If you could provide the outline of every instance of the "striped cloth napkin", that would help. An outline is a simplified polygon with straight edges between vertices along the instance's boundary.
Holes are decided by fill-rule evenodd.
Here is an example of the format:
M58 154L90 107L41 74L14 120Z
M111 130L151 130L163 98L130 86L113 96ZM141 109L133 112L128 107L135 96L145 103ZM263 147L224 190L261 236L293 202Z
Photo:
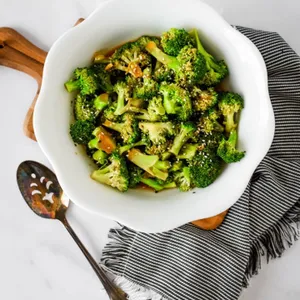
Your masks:
M286 248L292 245L299 235L297 223L300 218L300 58L277 33L268 32L241 27L235 27L255 44L263 56L267 66L269 79L269 90L276 120L275 138L268 153L256 170L242 196L232 208L221 227L213 231L205 231L189 224L165 233L153 234L138 233L125 227L110 230L110 242L103 251L102 265L113 274L117 284L127 292L133 300L163 299L174 300L227 300L238 299L243 287L246 287L252 275L256 274L260 268L262 255L266 255L267 259L280 257Z

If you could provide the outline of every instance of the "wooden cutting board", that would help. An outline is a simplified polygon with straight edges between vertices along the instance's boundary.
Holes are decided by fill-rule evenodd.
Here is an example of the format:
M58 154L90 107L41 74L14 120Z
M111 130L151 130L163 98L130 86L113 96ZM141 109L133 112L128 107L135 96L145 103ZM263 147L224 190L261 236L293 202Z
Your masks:
M33 115L35 104L39 94L42 82L43 69L47 53L33 44L15 30L11 28L3 27L0 30L0 65L15 69L25 73L32 77L37 81L38 87L36 95L26 115L23 127L24 134L31 139L36 141L33 125ZM214 217L198 220L191 223L205 230L212 230L221 225L228 211L226 211ZM85 19L81 18L76 22L75 26L81 23Z

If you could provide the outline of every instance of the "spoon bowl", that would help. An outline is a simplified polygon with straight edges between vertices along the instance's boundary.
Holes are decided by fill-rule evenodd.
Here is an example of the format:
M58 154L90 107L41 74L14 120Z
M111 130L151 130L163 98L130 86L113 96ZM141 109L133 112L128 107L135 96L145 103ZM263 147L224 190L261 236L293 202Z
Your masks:
M17 171L17 181L21 192L28 206L39 216L45 218L62 220L64 217L70 201L61 188L56 176L51 170L36 162L32 161L25 161L20 164Z

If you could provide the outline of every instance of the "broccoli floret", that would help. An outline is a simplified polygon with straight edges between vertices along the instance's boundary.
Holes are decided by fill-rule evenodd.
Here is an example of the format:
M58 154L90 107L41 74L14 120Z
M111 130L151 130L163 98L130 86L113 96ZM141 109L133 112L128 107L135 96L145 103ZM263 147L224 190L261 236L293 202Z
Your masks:
M177 156L178 159L192 159L195 155L198 149L199 149L199 145L195 144L189 144L187 143L186 145L185 143L181 149L181 150Z
M157 155L147 155L141 152L140 150L133 148L128 153L127 158L133 163L151 175L158 178L162 180L166 180L168 176L168 172L163 168L161 168L161 166L159 162L159 156Z
M161 39L161 44L163 49L166 54L173 56L177 56L183 47L188 46L193 46L193 41L189 34L185 29L180 29L172 28L166 32L163 33Z
M140 183L142 183L152 188L156 191L160 191L164 189L171 188L175 188L176 184L173 182L166 181L160 180L156 178L150 178L146 176L144 176L144 170L143 170L134 164L129 162L128 166L129 176L129 188L134 188Z
M214 182L220 174L222 170L222 162L221 158L217 156L215 152L208 148L204 148L204 149L195 155L192 160L188 160L192 182L196 187L200 188L204 188L208 186Z
M206 73L207 69L204 57L197 49L189 46L185 46L180 52L177 57L170 56L166 54L161 50L157 46L154 42L149 42L146 47L146 50L152 55L159 61L164 64L175 72L176 81L185 86L191 86L200 82L203 78Z
M155 80L158 82L173 82L175 77L174 76L175 74L173 70L169 68L165 65L158 61L156 61L155 70L154 68L153 76L154 80Z
M74 115L76 120L94 120L96 117L95 109L94 108L93 101L89 98L80 94L78 94L74 100L73 109L74 107Z
M95 94L96 92L99 88L97 77L93 69L91 68L77 68L74 72L73 78L65 83L65 86L68 92L79 91L80 91L82 95L88 95Z
M117 153L113 152L109 159L111 163L107 166L101 169L95 171L91 174L91 178L98 182L103 183L110 186L118 189L119 191L124 192L128 190L129 184L129 176L126 164L125 159Z
M202 116L200 120L200 130L206 133L210 133L214 131L221 132L225 131L224 130L224 128L218 121L218 120L220 117L220 112L218 111L214 108L211 108L213 109L209 109L206 113L205 112Z
M137 119L151 121L149 122L163 121L167 121L167 117L163 104L163 99L160 97L154 97L149 101L147 110L145 109L135 109L134 112L139 113L136 117Z
M127 113L123 115L123 121L122 123L118 123L107 120L103 123L104 126L120 133L123 140L125 144L132 143L136 142L140 138L139 125L133 114Z
M93 68L99 87L104 91L110 93L113 91L113 86L111 82L111 74L107 71L104 69L106 68L105 64L96 64L91 68Z
M72 139L75 144L87 144L93 137L93 132L95 128L95 124L92 122L88 120L78 120L74 122L74 123L70 125L70 134Z
M213 56L206 51L200 41L200 39L198 33L196 29L194 29L192 33L194 37L199 53L201 53L205 59L206 63L207 72L200 82L199 83L204 85L207 86L214 86L221 82L228 74L229 73L228 68L224 60L217 61Z
M106 164L107 163L107 159L108 155L102 150L101 149L97 150L97 151L93 153L92 157L95 161L97 164L102 165Z
M143 76L142 68L146 67L151 65L151 57L147 53L143 51L143 47L139 43L135 42L130 42L125 44L115 51L115 52L111 57L111 63L107 65L106 70L112 69L112 68L120 70L131 74L133 77L138 78Z
M188 167L184 167L182 170L175 173L174 177L176 184L180 191L184 192L188 191L193 188L193 184L192 184L190 168Z
M180 87L179 87L175 84L162 84L160 88L160 91L163 95L163 103L165 110L167 114L175 114L180 121L185 121L189 119L192 113L192 106L190 98L188 92L184 89Z
M135 143L124 145L119 148L119 153L122 154L130 150L130 149L138 147L143 146L147 147L150 146L151 142L150 142L149 138L144 135L143 134L141 140Z
M197 87L193 87L192 92L191 90L192 104L195 111L203 112L215 106L218 102L218 94L213 88L209 88L206 90L201 90L201 89Z
M236 149L237 139L237 130L232 130L227 141L224 137L222 140L218 148L217 153L226 163L232 163L240 161L245 155L245 151L239 151Z
M220 98L219 103L218 105L220 110L224 117L225 132L229 133L236 128L237 128L237 124L235 120L235 114L242 110L244 106L244 102L242 97L239 94L235 93L228 92L224 92L220 94Z
M140 37L137 41L136 39L136 43L142 47L144 50L146 46L150 41L155 42L158 46L160 43L160 42L159 38L152 36L144 36Z
M102 112L104 108L108 106L109 102L109 95L105 93L95 98L92 96L84 96L80 94L77 94L73 104L74 114L76 120L90 120L95 121L98 115Z
M131 91L129 86L124 82L120 82L117 82L114 87L114 91L118 94L117 104L116 109L114 113L116 115L120 115L124 113L125 101L129 101L127 100L131 97L130 96Z
M158 87L159 89L158 83L152 79L152 71L150 66L143 71L143 82L135 87L134 92L134 97L137 98L142 99L149 100L156 96L158 92Z
M168 137L175 135L175 126L170 122L158 122L154 123L146 122L139 122L139 127L143 133L149 136L150 141L154 144L158 145L166 143Z
M137 186L141 181L141 179L144 173L144 170L140 168L134 164L132 163L128 163L129 181L129 188L133 188L137 187Z
M195 131L196 131L196 126L191 122L181 123L180 131L176 136L173 142L173 144L170 150L170 152L174 154L176 156L178 155L183 145L193 136Z

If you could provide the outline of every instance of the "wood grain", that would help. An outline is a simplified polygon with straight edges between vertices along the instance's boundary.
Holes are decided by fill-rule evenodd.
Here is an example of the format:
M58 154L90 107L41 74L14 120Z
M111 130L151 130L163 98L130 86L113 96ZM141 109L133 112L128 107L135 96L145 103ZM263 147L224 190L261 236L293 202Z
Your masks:
M31 139L36 140L33 125L33 118L34 108L39 95L42 82L43 68L47 54L44 50L40 49L29 41L23 36L12 28L2 27L0 30L0 65L15 69L31 76L37 81L38 87L36 95L26 115L24 123L24 134ZM195 221L191 223L205 230L212 230L221 225L228 211L225 212L213 217ZM85 20L81 17L75 24L74 27Z

